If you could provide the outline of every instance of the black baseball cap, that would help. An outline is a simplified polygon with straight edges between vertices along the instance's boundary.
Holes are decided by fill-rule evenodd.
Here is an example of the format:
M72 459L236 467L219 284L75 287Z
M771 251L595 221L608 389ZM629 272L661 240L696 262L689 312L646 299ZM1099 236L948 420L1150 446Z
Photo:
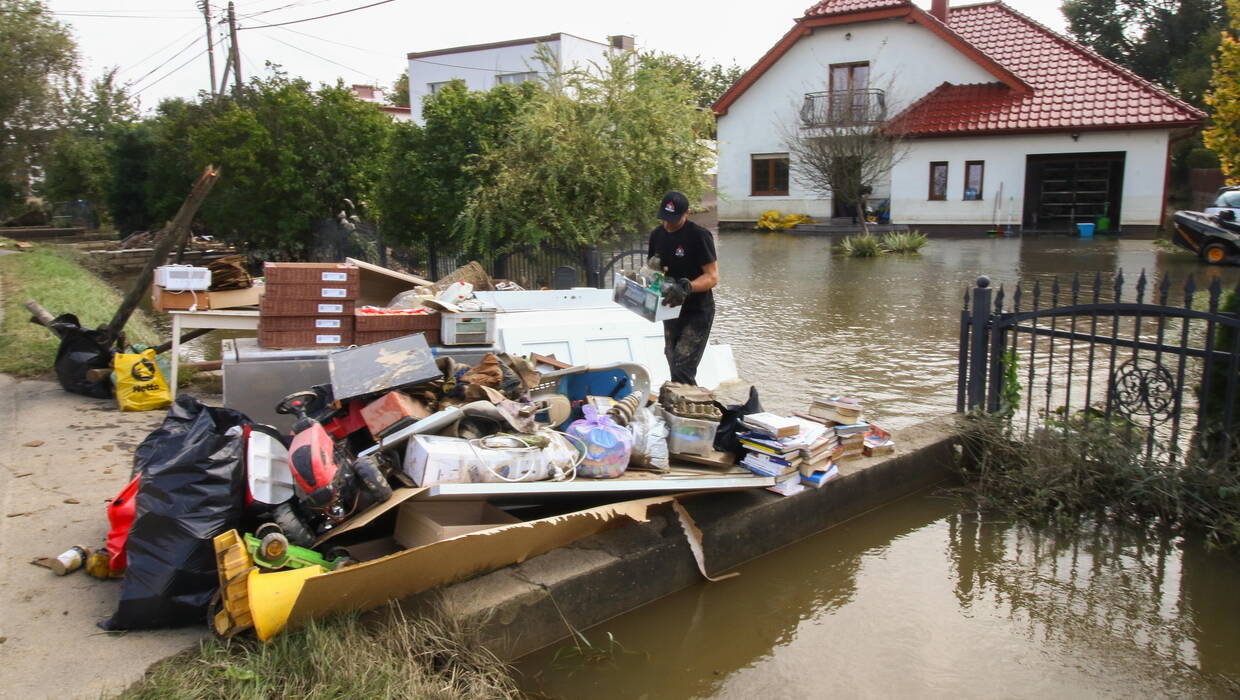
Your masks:
M662 198L657 216L660 220L667 221L676 221L688 211L689 205L688 199L682 192L676 191L670 191Z

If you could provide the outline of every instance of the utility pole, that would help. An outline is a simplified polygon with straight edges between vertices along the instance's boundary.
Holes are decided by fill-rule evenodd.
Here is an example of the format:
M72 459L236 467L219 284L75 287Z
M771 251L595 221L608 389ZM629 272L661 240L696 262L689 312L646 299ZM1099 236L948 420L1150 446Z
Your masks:
M216 74L212 35L210 4L209 0L200 0L199 4L203 12L206 29L207 50L209 65L209 89L213 98L216 93Z
M242 89L242 79L239 48L237 41L237 32L234 2L230 0L228 7L228 17L229 29L232 47L232 64L234 79L234 86L235 97L239 97Z

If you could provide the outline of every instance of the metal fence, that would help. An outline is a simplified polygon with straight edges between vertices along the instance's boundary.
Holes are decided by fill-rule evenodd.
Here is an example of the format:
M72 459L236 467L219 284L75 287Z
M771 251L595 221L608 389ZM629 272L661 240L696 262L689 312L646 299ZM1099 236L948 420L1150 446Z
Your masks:
M1100 274L1083 284L1078 274L1068 282L1018 284L1010 291L992 288L986 276L965 293L961 310L957 410L1007 414L1016 430L1028 436L1031 430L1072 421L1120 420L1144 441L1146 459L1180 459L1191 451L1214 460L1233 458L1240 365L1240 321L1234 304L1240 288L1227 296L1216 278L1202 294L1192 276L1176 289L1178 299L1172 303L1172 279L1164 277L1152 286L1142 270L1131 299L1126 299L1123 272L1107 285Z
M607 245L594 245L571 249L548 246L525 246L498 254L472 253L455 248L444 250L434 244L394 251L394 257L406 267L423 271L429 279L438 279L470 261L477 261L493 278L511 280L526 289L554 288L561 289L583 286L606 288L611 286L612 273L641 266L646 260L645 241L633 237Z

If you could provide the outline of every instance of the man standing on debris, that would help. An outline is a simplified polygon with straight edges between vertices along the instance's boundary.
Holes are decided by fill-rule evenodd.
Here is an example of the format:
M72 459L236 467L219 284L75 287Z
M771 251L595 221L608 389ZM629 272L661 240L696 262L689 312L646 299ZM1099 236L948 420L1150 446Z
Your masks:
M665 353L673 382L695 385L697 369L705 350L712 326L715 310L712 290L719 281L717 258L713 235L709 230L688 219L689 201L680 191L672 191L663 196L657 216L663 223L651 232L647 256L657 256L666 275L663 305L682 306L680 317L664 321Z

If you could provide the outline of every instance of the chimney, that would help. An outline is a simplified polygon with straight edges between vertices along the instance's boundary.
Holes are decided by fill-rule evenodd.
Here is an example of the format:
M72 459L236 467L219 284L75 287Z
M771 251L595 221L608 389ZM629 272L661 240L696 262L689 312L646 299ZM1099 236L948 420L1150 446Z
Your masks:
M948 0L932 0L930 14L945 24L947 23L947 14Z
M609 37L611 47L620 50L630 51L634 49L634 37L626 35L616 35Z

